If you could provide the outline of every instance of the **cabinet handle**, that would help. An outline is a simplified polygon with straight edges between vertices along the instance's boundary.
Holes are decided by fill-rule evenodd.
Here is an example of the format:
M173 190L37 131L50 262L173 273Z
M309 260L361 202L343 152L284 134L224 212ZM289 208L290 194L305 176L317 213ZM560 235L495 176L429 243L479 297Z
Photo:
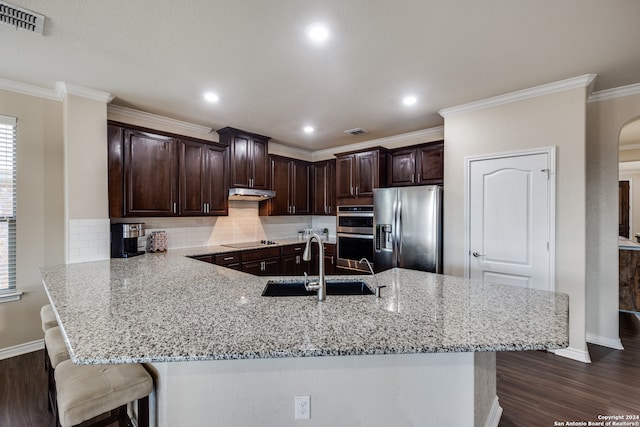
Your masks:
M292 206L293 212L294 215L296 212L296 207L294 206Z
M413 175L412 173L411 182L412 184L415 183L415 174L416 176L415 172Z
M224 257L223 260L226 261L232 260L235 258L232 256L230 257Z
M177 203L173 203L173 213L176 214L177 214Z
M294 251L301 251L302 249L302 247L296 247L295 246Z
M357 198L359 191L359 190L357 186L355 188L355 195Z
M295 260L296 264L300 264L300 257L299 255L295 257Z
M330 257L331 261L332 266L334 263L334 256L332 256Z

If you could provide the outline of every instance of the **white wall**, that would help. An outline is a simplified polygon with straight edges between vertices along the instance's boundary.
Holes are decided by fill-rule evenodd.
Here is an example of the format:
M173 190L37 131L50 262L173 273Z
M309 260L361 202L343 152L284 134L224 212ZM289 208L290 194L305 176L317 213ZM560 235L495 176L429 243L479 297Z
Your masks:
M587 236L586 256L587 260L587 335L589 341L615 348L620 346L618 322L618 152L620 130L628 123L640 117L640 88L635 94L587 103L587 172L586 176Z
M557 146L556 255L556 291L570 294L570 348L579 354L586 355L585 304L585 230L585 171L586 87L564 91L445 117L445 124L444 229L444 273L464 277L465 254L464 249L464 168L466 156L488 154L552 146Z
M39 310L48 301L40 281L39 266L62 263L64 259L63 194L63 146L62 103L55 101L8 91L0 90L0 114L17 117L17 289L25 293L20 301L0 304L0 350L42 339Z

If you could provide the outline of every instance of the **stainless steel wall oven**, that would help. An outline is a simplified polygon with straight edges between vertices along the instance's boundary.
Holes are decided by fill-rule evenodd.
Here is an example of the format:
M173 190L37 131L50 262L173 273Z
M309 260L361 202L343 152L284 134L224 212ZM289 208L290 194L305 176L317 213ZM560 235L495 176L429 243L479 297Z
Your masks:
M361 206L337 206L337 267L358 270L365 272L369 271L366 264L359 264L359 259L366 258L371 262L373 261L373 239L374 235L373 218L373 206L369 205Z

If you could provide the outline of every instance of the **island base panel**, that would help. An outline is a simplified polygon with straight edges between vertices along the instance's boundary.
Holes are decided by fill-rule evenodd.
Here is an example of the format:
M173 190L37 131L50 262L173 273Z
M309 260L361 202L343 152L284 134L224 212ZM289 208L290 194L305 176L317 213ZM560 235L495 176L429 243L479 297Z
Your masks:
M147 365L155 376L156 388L152 409L152 426L165 427L178 425L203 426L217 425L236 426L256 425L273 426L298 426L301 422L294 419L294 400L296 395L311 395L310 419L303 422L308 426L347 426L432 425L497 426L501 410L497 402L495 387L495 353L424 353L418 354L263 359L189 362L154 363Z

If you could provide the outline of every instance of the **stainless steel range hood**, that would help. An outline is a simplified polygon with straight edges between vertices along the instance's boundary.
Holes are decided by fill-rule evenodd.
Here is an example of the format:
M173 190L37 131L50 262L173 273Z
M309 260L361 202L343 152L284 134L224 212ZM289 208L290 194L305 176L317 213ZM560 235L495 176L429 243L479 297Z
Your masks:
M228 199L236 201L238 200L243 201L260 201L269 199L275 197L275 191L269 190L264 190L244 188L229 188L229 195Z

